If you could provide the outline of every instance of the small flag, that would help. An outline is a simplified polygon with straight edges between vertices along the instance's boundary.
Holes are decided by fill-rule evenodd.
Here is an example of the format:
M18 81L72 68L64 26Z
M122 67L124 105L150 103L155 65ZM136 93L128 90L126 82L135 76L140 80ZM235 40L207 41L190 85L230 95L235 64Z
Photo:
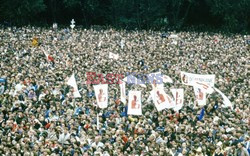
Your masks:
M232 109L232 104L228 98L229 97L226 97L224 93L223 93L218 89L214 87L213 87L215 91L219 93L222 97L223 99L223 103L224 105L222 106L227 107L231 107Z
M202 106L206 105L206 92L201 88L199 88L195 86L193 86L195 95L196 96L196 100L198 104L198 105Z
M198 115L198 119L200 122L203 118L205 114L205 109L203 107L199 116Z
M142 115L142 110L141 95L141 91L129 91L129 97L128 110L128 114L135 115Z
M33 46L37 47L38 45L38 38L36 37L34 37L32 41L32 46Z
M77 84L75 79L74 72L71 77L68 79L67 84L68 85L73 87L74 88L74 92L73 93L75 98L77 98L81 97L81 96L78 90Z
M163 75L162 78L163 78L163 82L166 83L173 83L173 81L169 76L165 75Z
M102 84L98 85L95 85L94 88L95 94L97 101L97 105L101 108L107 108L108 104L108 84Z
M171 89L171 92L174 98L175 104L174 110L177 111L178 111L182 108L184 101L184 89L182 88L180 89Z

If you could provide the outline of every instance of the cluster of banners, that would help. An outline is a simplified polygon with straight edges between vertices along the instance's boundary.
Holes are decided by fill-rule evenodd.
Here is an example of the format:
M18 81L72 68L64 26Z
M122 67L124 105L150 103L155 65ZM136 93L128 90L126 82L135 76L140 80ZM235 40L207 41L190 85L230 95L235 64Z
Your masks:
M155 73L148 74L148 78L151 80L150 82L152 86L152 91L150 91L150 95L147 101L153 101L157 111L161 111L165 109L173 109L177 111L181 109L184 103L184 88L178 88L170 89L171 95L167 94L164 90L164 83L173 83L173 80L169 76L163 75L159 72ZM185 72L181 72L181 80L184 85L192 86L194 90L194 93L196 97L196 101L198 105L202 106L206 105L207 95L212 93L215 91L221 95L224 103L223 107L233 107L230 101L221 91L214 87L215 79L215 75L206 75L194 74ZM120 81L120 100L125 104L127 104L128 108L128 114L133 115L142 115L142 106L141 91L129 91L128 98L128 105L127 103L126 88L126 84L129 80L133 79L137 82L137 78L130 74L129 76ZM98 106L103 109L108 107L108 84L102 84L98 85L94 85L94 89L97 103ZM68 79L68 82L66 83L74 88L74 97L81 97L81 96L78 90L74 74ZM147 86L144 84L137 84L144 88ZM160 75L161 79L158 79L156 75Z

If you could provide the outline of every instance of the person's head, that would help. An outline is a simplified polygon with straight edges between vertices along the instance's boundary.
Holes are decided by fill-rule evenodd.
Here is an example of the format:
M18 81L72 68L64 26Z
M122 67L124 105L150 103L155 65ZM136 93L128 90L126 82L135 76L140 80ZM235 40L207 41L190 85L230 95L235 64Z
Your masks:
M134 100L138 99L137 98L137 97L138 96L134 95Z
M103 89L99 89L99 93L102 94L103 93Z
M238 148L242 148L243 147L242 143L238 143L237 146Z

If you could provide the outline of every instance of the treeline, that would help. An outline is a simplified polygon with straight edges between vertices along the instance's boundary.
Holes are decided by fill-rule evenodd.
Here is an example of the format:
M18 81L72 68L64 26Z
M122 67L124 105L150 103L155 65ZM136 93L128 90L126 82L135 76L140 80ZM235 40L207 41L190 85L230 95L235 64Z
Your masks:
M237 32L249 30L250 24L250 0L0 0L0 22L5 24L18 25L25 25L29 24L34 25L51 25L54 21L60 24L69 25L72 18L74 18L78 25L82 25L85 27L96 25L110 26L118 28L137 29L179 29L192 26L197 27L221 29L227 31L233 31Z

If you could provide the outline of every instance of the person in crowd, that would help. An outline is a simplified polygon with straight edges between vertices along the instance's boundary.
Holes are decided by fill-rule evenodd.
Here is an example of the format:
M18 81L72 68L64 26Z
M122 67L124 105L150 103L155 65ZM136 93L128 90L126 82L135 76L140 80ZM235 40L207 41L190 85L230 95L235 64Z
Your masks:
M142 156L151 155L156 156L160 155L165 156L201 156L226 155L249 156L249 128L250 124L249 109L249 52L243 36L238 34L228 36L220 33L198 32L183 32L175 33L179 39L161 38L161 32L153 31L134 31L107 29L100 30L93 29L76 29L72 31L59 30L55 31L45 28L27 27L5 29L0 31L2 45L0 47L0 77L4 77L9 83L0 85L0 155L72 155L94 155L117 156L138 155ZM159 112L155 108L152 101L147 101L153 86L147 83L145 88L133 84L126 85L126 91L133 90L141 90L142 96L142 116L127 115L127 105L119 100L120 93L118 84L109 84L108 108L103 109L97 108L93 84L86 84L87 79L86 72L92 72L101 73L105 75L109 73L118 74L134 73L147 74L159 71L173 79L173 84L164 83L164 89L167 94L170 88L184 88L184 106L177 112L172 109L165 109ZM181 84L182 81L187 82L187 78L180 78L180 71L202 74L216 74L215 86L229 98L233 105L232 109L222 107L223 103L222 97L215 93L210 94L204 107L197 105L192 87ZM74 98L71 87L67 85L65 81L74 72L81 98ZM119 59L115 60L109 59L109 52L119 53ZM200 121L197 117L203 107L205 111L204 116ZM23 51L29 52L24 56ZM167 34L174 34L172 31Z

